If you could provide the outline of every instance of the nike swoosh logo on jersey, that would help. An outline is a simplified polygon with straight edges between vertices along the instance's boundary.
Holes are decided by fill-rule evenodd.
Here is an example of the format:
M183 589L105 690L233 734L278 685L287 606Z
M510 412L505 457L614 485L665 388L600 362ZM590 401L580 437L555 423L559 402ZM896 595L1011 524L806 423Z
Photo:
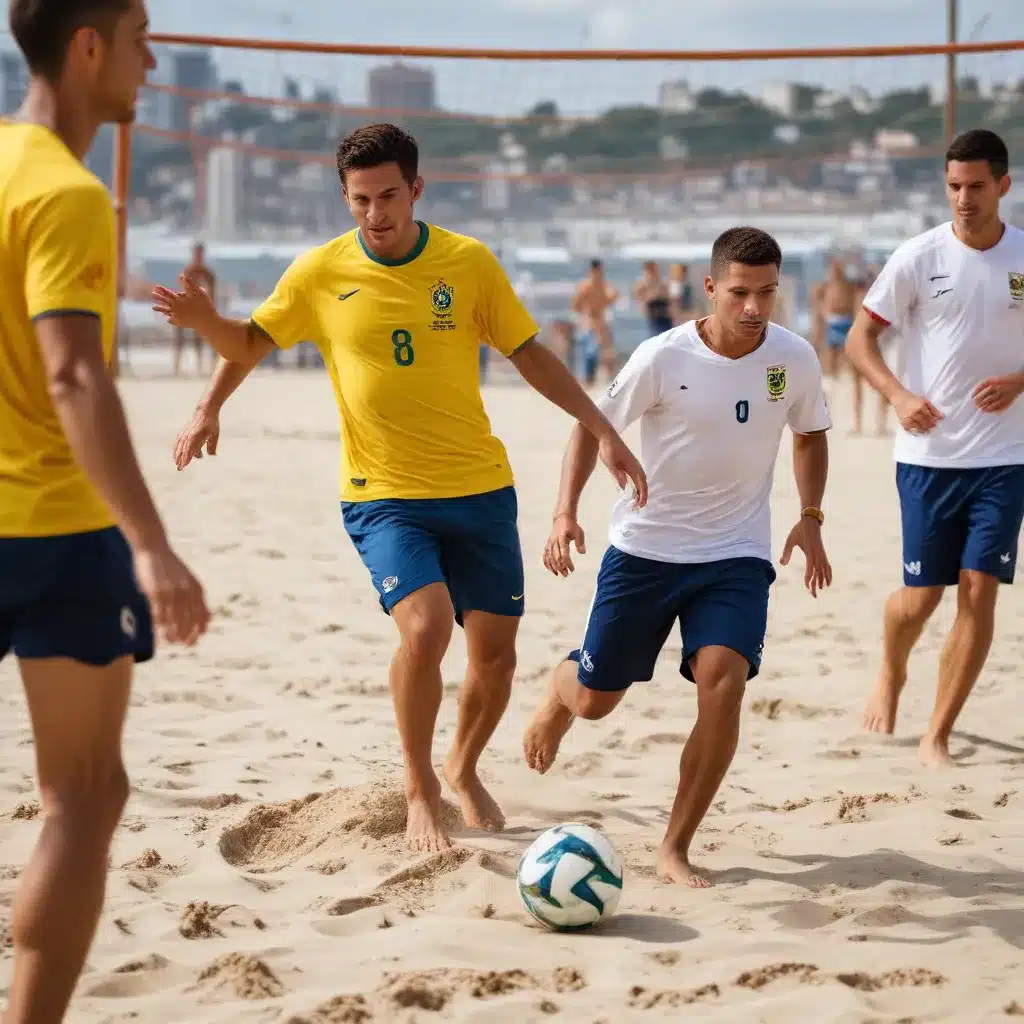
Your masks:
M933 297L936 298L951 292L954 290L951 288L941 289L941 290L937 291Z
M685 385L680 385L680 390L687 390L689 386Z
M347 293L344 293L338 296L339 300L343 301L355 294L361 289L357 288Z
M938 275L932 276L928 279L932 282L942 279L948 279L950 275L944 274L940 274Z

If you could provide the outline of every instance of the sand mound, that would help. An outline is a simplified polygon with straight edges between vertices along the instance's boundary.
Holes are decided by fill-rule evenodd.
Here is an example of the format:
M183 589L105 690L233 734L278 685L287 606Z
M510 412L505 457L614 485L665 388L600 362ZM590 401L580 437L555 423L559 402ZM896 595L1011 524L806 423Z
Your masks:
M336 855L354 837L386 841L402 835L406 828L407 806L402 788L397 785L377 782L356 788L340 788L324 794L314 793L287 803L257 806L237 825L225 829L220 838L220 853L229 864L256 872L274 871L316 854L319 860ZM444 802L444 826L451 831L462 826L461 815L454 805Z
M199 974L196 987L215 993L245 1000L258 1000L277 997L283 994L285 988L272 970L261 959L235 952L227 954L216 959Z

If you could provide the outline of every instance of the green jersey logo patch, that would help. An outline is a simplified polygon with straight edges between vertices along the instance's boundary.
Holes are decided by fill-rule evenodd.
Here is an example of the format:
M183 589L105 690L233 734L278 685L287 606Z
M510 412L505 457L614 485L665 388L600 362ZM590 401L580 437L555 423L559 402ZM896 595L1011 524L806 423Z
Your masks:
M771 401L777 401L783 398L785 393L787 379L785 366L772 366L767 368L766 372L768 396Z
M1009 272L1008 276L1009 282L1009 289L1011 298L1018 301L1024 301L1024 273L1018 272Z

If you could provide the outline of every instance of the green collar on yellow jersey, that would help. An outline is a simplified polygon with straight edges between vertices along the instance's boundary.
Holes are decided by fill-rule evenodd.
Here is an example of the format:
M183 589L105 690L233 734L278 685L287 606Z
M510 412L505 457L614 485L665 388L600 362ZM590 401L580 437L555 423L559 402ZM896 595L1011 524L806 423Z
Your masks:
M366 244L360 232L357 228L357 238L364 253L370 260L378 264L389 267L400 267L413 261L422 253L427 244L429 237L429 228L426 223L417 221L420 229L419 239L411 251L401 258L395 259L388 259L374 254Z

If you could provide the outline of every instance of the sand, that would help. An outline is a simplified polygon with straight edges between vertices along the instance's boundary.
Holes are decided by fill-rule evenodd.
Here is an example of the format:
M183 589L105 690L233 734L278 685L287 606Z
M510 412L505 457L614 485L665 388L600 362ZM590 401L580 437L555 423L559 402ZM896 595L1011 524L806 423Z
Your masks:
M568 420L522 387L491 386L485 399L517 473L527 574L527 601L513 701L483 763L483 775L510 817L502 836L455 829L456 850L446 856L412 857L402 846L404 815L386 674L395 639L337 513L337 422L326 377L264 372L243 386L224 414L221 454L178 475L171 462L171 442L202 387L197 381L127 380L123 388L139 450L177 543L204 579L217 619L196 652L167 649L139 671L126 735L132 797L114 842L107 905L69 1020L85 1022L471 1022L708 1020L782 1022L977 1021L1024 1013L1024 733L1020 713L1024 610L1020 589L1003 591L993 652L954 739L959 768L938 774L918 766L915 747L931 706L938 652L954 611L948 598L916 651L896 738L865 736L860 711L876 668L881 602L900 577L898 518L889 441L846 437L846 399L837 400L827 527L836 585L815 602L802 588L802 566L779 569L762 672L748 690L738 757L695 843L695 858L716 886L697 893L657 881L651 869L676 782L679 751L695 718L694 689L678 676L679 637L671 639L651 683L638 685L610 719L575 725L552 772L538 778L521 761L521 736L551 668L579 637L604 542L614 485L601 470L583 502L590 549L568 581L548 576L540 562ZM569 819L605 828L628 864L618 916L593 933L564 936L542 931L519 905L512 876L520 853L542 829ZM0 987L10 983L9 906L19 872L39 830L30 736L14 666L0 666ZM434 758L440 763L453 733L465 649L458 631L444 667L446 689ZM776 554L796 508L787 440L780 460L775 502Z

